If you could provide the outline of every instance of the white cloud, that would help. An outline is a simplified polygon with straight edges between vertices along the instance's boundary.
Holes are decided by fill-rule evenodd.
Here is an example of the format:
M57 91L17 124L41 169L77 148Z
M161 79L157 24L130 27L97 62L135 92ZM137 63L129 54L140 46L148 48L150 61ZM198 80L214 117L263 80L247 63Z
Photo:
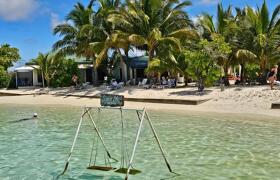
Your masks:
M51 12L50 14L51 18L51 26L53 30L57 25L64 23L66 22L59 19L59 15L55 13Z
M23 20L29 18L32 13L37 9L39 5L37 1L38 0L0 0L0 19L3 19L7 21L12 21Z
M198 24L201 17L197 16L193 16L189 18L193 21L193 22L195 25Z
M216 4L220 2L220 0L200 0L199 4L206 5L211 5Z

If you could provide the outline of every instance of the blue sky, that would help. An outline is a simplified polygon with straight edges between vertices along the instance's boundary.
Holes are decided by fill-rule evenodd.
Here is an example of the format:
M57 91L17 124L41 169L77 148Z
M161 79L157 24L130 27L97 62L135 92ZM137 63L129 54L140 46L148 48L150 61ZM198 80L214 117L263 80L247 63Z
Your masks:
M0 0L0 44L7 43L20 49L20 53L22 58L22 62L27 61L37 56L38 52L47 52L51 50L52 44L60 37L55 37L52 33L52 28L59 23L63 22L64 18L78 0ZM192 0L193 5L187 8L186 10L193 19L200 13L205 12L215 15L216 13L216 4L221 1L225 7L230 4L234 6L243 7L247 5L254 6L262 4L263 0ZM270 11L271 11L280 3L279 0L267 0ZM87 4L89 0L80 0L80 2Z

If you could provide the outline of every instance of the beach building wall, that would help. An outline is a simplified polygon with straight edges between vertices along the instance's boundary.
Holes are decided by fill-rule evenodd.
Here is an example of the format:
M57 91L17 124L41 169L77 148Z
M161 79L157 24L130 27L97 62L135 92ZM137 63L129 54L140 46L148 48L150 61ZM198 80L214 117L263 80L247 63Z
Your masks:
M38 72L39 66L35 65L31 66L25 66L19 67L15 69L16 77L16 87L27 87L42 86L42 77L40 73Z
M83 83L88 83L92 84L93 82L93 75L94 77L93 69L93 65L92 63L90 64L78 64L78 68L80 72L80 82Z
M145 77L145 70L148 65L148 56L142 56L129 58L124 57L124 62L119 63L114 69L112 73L114 78L125 83L130 79L135 84L140 81ZM38 72L39 66L37 65L25 65L15 69L16 77L16 87L27 87L42 86L42 77L40 72ZM94 73L93 68L93 63L84 59L79 59L75 60L78 64L79 74L79 83L88 83L92 84L96 75L100 84L104 82L104 77L108 75L107 70L101 69L97 69L97 74Z

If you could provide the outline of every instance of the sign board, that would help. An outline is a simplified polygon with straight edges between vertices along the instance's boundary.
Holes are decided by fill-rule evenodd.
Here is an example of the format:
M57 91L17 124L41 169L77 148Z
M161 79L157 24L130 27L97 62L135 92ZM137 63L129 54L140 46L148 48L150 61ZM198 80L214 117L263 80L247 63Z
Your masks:
M124 106L124 96L120 95L106 94L101 94L101 106L105 106L116 107Z

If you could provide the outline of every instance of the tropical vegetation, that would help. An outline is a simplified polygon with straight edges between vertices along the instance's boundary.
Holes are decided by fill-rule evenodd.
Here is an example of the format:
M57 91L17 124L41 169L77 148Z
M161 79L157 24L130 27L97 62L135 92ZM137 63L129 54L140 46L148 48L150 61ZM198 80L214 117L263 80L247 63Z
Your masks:
M222 77L227 78L229 67L241 67L241 82L253 81L257 80L261 83L266 83L266 74L272 66L279 63L280 53L280 4L270 13L265 0L260 7L255 8L248 6L242 8L229 6L225 7L219 2L216 16L204 13L198 17L198 21L192 22L185 8L192 5L191 1L185 0L136 0L132 1L128 0L123 1L115 0L90 0L86 6L78 2L67 15L64 23L60 24L54 28L53 33L62 37L53 46L53 53L47 54L39 54L35 61L41 66L40 71L48 86L60 86L65 80L59 78L62 71L77 72L72 68L63 68L73 66L74 62L69 62L64 58L69 55L74 55L78 57L83 57L89 62L93 62L94 79L95 84L98 78L97 69L110 66L112 64L124 65L124 57L128 57L129 51L145 51L149 58L148 66L145 72L149 76L160 78L163 73L167 73L170 77L185 76L186 80L191 79L197 82L199 90L203 90L204 86L212 85ZM11 48L7 44L0 47L0 65L5 70L19 57L16 49ZM121 67L123 76L126 71L125 67ZM10 48L12 54L4 53Z
M70 59L67 59L63 54L59 53L50 53L42 54L44 53L39 53L37 57L31 61L30 66L36 69L38 67L33 65L39 65L38 72L42 74L41 75L43 80L42 83L44 88L45 86L45 80L46 82L46 86L48 87L52 86L53 87L63 87L71 85L71 80L73 75L79 73L77 64L74 60Z
M111 54L118 54L122 61L122 56L127 56L130 50L145 50L149 56L149 63L146 71L147 75L159 76L166 71L171 77L180 74L197 81L199 86L210 85L216 80L223 76L227 77L227 69L231 66L241 65L242 71L240 75L243 82L254 77L260 79L266 75L266 71L273 65L279 63L280 48L280 5L276 7L271 16L265 0L262 5L256 9L248 6L242 9L237 7L235 9L231 6L225 8L220 2L217 7L216 23L214 16L204 13L200 16L198 22L192 22L189 17L185 9L187 6L191 6L191 2L186 0L182 1L164 0L160 1L156 0L137 0L133 1L103 0L91 0L87 6L77 3L74 8L66 17L66 23L59 25L54 29L54 33L62 36L62 39L54 44L54 49L67 54L74 54L92 59L95 69Z
M13 47L12 47L8 44L2 44L4 45L0 45L0 88L3 88L8 86L11 79L11 74L7 72L8 68L12 66L13 64L14 63L20 59L19 51L17 48Z

